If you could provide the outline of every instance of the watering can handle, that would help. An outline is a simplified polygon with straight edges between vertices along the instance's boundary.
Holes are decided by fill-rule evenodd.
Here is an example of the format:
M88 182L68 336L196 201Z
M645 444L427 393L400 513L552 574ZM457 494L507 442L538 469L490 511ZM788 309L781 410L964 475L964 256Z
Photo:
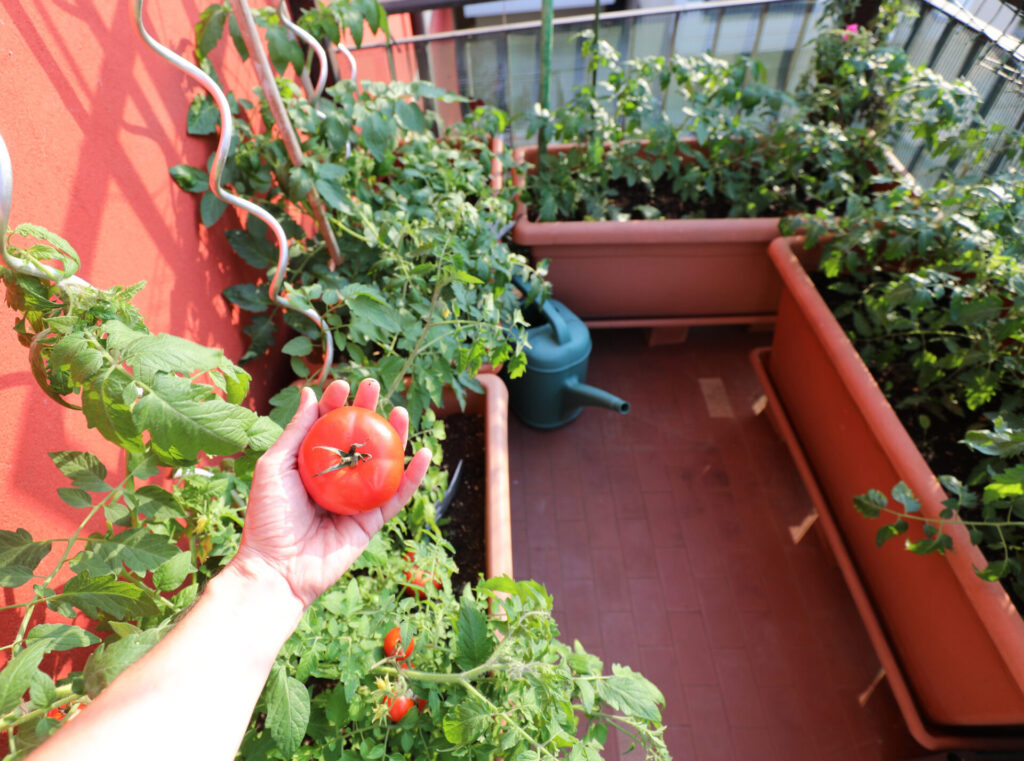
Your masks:
M551 300L547 300L541 308L541 312L550 324L555 335L556 342L560 345L568 344L571 336L569 328L565 320L555 307L555 302Z
M554 306L554 300L548 300L541 307L541 312L550 324L555 335L556 340L559 345L563 345L569 342L571 337L569 327L564 319ZM518 276L514 276L511 282L525 295L530 291Z

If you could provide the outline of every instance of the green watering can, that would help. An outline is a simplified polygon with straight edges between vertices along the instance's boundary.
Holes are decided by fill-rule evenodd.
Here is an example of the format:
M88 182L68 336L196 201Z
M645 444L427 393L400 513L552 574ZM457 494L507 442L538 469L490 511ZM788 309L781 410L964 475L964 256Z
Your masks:
M565 425L578 417L586 405L600 406L626 414L630 409L629 403L614 395L585 383L588 362L592 347L589 329L565 304L549 298L541 307L526 315L531 326L528 330L527 366L525 374L517 379L507 381L511 409L520 420L529 426L541 429L552 429Z

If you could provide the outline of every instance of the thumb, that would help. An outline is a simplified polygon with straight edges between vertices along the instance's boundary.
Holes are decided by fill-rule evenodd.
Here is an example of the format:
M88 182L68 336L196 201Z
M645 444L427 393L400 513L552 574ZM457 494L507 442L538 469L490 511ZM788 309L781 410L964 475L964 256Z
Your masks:
M295 414L275 443L268 449L267 453L288 460L296 457L301 444L307 433L318 418L317 403L314 391L310 387L306 387L301 390L299 405Z

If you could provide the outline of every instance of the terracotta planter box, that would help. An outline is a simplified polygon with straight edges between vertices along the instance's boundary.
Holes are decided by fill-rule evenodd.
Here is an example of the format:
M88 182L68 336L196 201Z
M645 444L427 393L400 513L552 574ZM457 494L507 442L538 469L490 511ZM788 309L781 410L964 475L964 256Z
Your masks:
M673 324L753 323L770 321L776 310L780 288L779 279L765 254L768 243L778 235L779 218L741 218L665 220L530 222L525 206L519 202L512 237L516 244L530 247L533 262L550 259L549 276L555 296L592 325L655 326ZM515 149L516 160L536 163L536 146ZM572 146L554 145L548 147L550 153L566 151ZM521 186L526 178L516 177Z
M955 550L944 555L914 556L896 539L879 548L874 537L883 522L862 517L853 507L853 498L875 487L888 493L897 482L904 481L922 503L921 515L937 518L945 496L941 486L799 262L800 238L781 238L772 242L769 254L784 283L771 349L754 352L754 364L768 397L770 411L793 456L819 514L818 522L845 578L911 733L925 747L933 750L1024 748L1024 621L1001 585L980 580L972 569L987 564L962 527L949 527Z
M466 413L483 415L485 427L486 481L485 529L486 563L486 578L506 575L512 578L513 570L508 443L508 390L499 376L489 373L480 373L475 377L485 388L485 394L470 394L467 399Z

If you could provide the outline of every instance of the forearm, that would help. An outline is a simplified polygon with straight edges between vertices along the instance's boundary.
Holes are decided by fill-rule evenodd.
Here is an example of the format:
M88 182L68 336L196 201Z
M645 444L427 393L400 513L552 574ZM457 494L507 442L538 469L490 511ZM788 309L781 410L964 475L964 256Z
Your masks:
M282 576L261 564L233 562L211 581L195 606L154 649L121 675L82 713L31 755L32 761L55 759L204 759L229 761L235 755L277 653L301 618L302 606Z

